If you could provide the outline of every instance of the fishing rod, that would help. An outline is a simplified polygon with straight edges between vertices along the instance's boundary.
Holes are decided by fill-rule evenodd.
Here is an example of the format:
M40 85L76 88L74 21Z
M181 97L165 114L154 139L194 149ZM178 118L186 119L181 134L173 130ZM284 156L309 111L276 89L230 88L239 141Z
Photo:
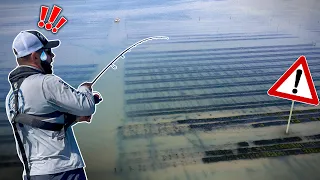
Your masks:
M96 81L111 67L113 68L111 69L117 69L117 67L114 63L121 57L123 60L125 57L124 55L128 52L129 52L135 47L145 42L155 39L164 39L169 40L169 37L165 36L152 36L154 37L149 37L141 40L133 44L127 48L114 58L104 69L100 71L100 73L96 76L92 82L92 85L95 84Z

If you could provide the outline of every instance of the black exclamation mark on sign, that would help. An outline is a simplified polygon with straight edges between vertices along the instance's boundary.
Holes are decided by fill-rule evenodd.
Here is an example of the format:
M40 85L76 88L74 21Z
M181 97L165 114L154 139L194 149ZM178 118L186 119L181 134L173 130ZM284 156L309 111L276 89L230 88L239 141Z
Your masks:
M295 87L292 91L295 95L298 91L297 88L302 74L302 70L298 69L296 75L295 84L294 88Z

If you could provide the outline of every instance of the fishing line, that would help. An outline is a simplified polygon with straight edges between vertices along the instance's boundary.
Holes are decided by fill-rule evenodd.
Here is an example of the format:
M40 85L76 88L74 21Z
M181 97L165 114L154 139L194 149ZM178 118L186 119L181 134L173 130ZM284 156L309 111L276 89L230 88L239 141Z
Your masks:
M130 46L123 51L118 55L97 75L92 82L92 85L95 84L96 81L110 68L111 65L112 69L117 69L117 67L114 63L121 57L123 60L125 57L124 55L128 52L129 52L135 47L145 42L155 39L164 39L169 40L169 37L165 36L155 36L147 38L146 38L139 41Z

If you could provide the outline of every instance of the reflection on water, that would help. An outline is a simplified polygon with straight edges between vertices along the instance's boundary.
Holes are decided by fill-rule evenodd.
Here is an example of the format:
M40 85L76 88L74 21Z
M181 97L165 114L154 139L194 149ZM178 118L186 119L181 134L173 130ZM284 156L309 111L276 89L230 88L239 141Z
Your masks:
M104 100L98 107L91 124L79 124L73 127L83 156L86 163L86 169L89 179L264 179L302 179L308 177L318 178L317 168L320 164L319 123L319 108L295 102L290 135L283 135L288 116L291 101L270 97L266 93L272 85L300 55L305 55L316 87L319 94L320 77L319 66L320 50L318 45L320 28L318 12L314 11L320 5L310 0L302 4L296 0L291 1L263 2L265 8L250 0L243 1L130 1L108 2L97 0L94 1L64 1L59 3L69 21L56 36L43 32L50 39L60 38L62 45L55 50L55 73L72 86L76 87L84 81L89 81L117 55L128 46L141 39L152 36L167 36L171 38L167 41L157 40L144 43L126 54L126 58L116 62L117 70L110 69L99 80L94 88L102 94ZM13 36L23 29L29 29L26 22L13 27L12 25L21 21L13 16L14 12L25 12L25 19L36 24L37 20L33 7L41 6L36 2L24 9L25 4L18 6L13 2L6 2L0 12L6 18L0 18L2 43L0 63L0 99L2 103L9 88L6 76L14 66L10 44ZM4 103L0 107L0 149L6 149L0 153L0 177L20 178L22 165L17 158L10 126L5 116ZM117 16L121 19L120 23L112 22ZM293 9L299 7L304 8L300 12ZM273 3L278 5L272 11L272 7ZM294 175L288 172L299 172ZM304 19L299 18L302 13Z

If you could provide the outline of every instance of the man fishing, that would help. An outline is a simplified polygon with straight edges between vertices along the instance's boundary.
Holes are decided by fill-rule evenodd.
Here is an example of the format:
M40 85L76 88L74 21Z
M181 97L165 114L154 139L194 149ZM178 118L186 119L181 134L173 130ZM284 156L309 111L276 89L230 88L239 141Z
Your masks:
M52 49L59 46L60 40L50 41L38 31L31 30L29 31L21 31L14 39L12 46L18 66L10 72L8 79L11 85L11 89L6 98L6 109L8 118L11 123L16 142L18 155L24 167L23 179L32 180L58 180L62 179L71 180L86 180L86 174L84 170L85 164L79 149L71 126L79 122L90 122L91 118L95 111L95 106L102 100L98 94L93 94L92 87L92 83L83 83L76 89L70 86L57 76L53 74L52 65L54 56Z

